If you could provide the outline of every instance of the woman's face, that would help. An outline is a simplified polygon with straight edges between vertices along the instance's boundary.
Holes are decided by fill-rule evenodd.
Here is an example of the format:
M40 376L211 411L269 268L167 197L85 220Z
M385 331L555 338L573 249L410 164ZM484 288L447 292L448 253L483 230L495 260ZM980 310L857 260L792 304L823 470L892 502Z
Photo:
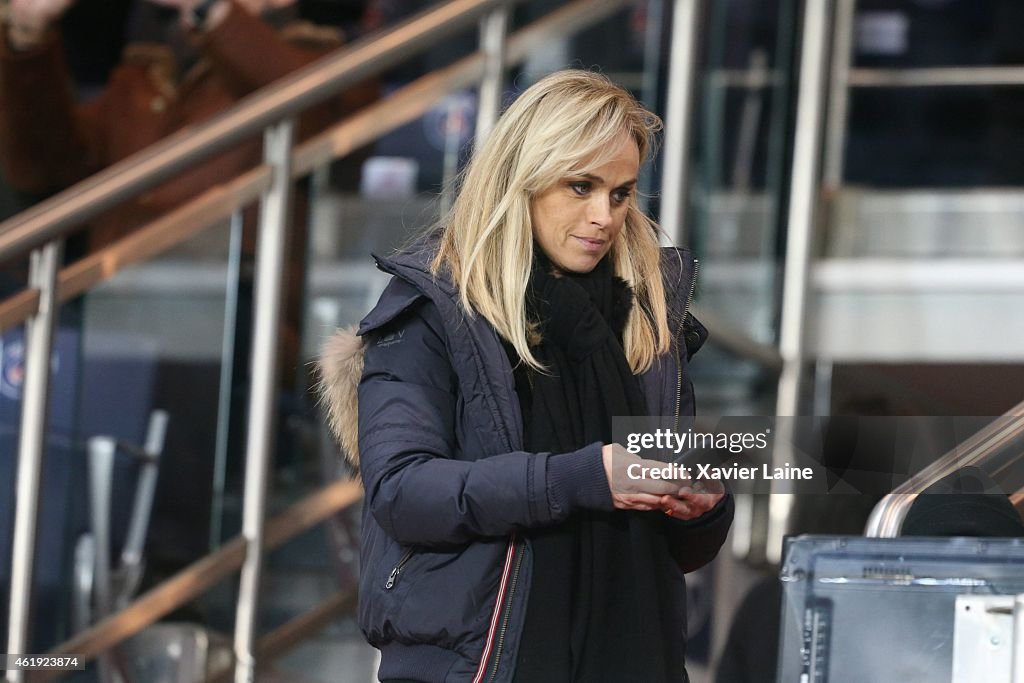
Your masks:
M631 136L623 136L611 161L582 175L566 177L535 196L531 204L531 213L534 238L549 259L561 270L578 273L589 273L608 252L619 235L625 220L629 195L634 191L639 168L639 150Z

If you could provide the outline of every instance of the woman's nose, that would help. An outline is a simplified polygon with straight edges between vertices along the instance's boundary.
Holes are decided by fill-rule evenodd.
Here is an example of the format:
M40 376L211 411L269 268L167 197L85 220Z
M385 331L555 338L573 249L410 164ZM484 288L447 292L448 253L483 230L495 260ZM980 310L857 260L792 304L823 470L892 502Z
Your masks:
M595 193L588 207L590 223L598 226L604 228L608 226L612 219L610 198Z

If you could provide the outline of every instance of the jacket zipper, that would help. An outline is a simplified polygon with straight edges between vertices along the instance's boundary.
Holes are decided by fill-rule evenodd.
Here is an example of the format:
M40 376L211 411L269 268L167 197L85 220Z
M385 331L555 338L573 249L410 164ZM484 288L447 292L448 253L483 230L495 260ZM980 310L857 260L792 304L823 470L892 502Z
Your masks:
M411 558L414 553L414 549L408 549L390 573L385 585L385 590L391 590L395 584L399 574L405 565Z
M681 327L679 336L683 338L684 346L686 341L683 329L685 326L685 320L695 295L695 291L699 266L699 260L694 258L694 270L689 291L684 307L681 319ZM677 358L677 387L675 409L674 414L676 427L678 425L678 420L680 416L682 388L682 365L680 351L677 344L676 350Z
M515 592L517 584L523 556L525 553L521 546L516 549L516 556L509 586L509 592L504 607L502 622L495 649L491 673L488 679L488 683L492 683L497 675L499 663L501 656L505 637L511 612L512 598Z
M481 683L486 673L490 671L489 683L494 680L497 670L497 664L500 658L511 610L512 598L515 591L524 551L517 543L514 533L510 539L505 564L499 584L494 610L480 663L472 683ZM500 634L495 643L495 637L501 616Z

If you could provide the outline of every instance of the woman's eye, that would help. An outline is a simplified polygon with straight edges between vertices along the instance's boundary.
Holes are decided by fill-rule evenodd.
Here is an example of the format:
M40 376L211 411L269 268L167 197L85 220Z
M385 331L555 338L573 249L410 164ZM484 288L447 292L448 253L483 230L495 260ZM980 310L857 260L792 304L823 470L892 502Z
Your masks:
M629 197L631 193L629 189L621 189L613 192L612 194L613 200L617 203L622 203L626 201Z
M580 181L576 182L571 182L569 185L574 192L579 195L586 195L590 191L591 187L591 183L584 181Z

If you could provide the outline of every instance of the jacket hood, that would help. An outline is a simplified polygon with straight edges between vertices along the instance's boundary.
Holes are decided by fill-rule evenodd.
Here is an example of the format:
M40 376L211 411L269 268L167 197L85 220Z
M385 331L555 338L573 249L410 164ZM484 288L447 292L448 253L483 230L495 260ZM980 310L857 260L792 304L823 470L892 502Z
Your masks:
M346 459L353 468L358 469L358 387L362 376L365 348L363 334L387 324L424 295L408 283L432 278L428 270L432 254L429 236L414 243L407 249L388 258L373 254L378 269L401 277L394 280L386 287L377 304L358 325L341 328L325 342L321 349L317 365L318 382L316 388L320 403L324 405L328 424ZM445 292L453 292L454 288L447 282L434 280Z
M325 407L328 425L341 448L342 454L353 468L358 469L358 387L363 370L364 346L362 338L357 335L355 326L349 326L339 330L326 341L321 350L317 365L319 379L316 388L319 400Z
M325 408L328 424L346 459L353 468L358 469L358 388L363 371L364 345L363 335L388 323L423 296L428 283L451 297L457 296L454 285L444 277L435 277L430 272L430 263L436 248L436 235L430 234L411 244L408 248L389 257L373 255L379 269L397 276L385 290L376 306L358 325L341 328L323 344L317 364L318 383L315 390ZM693 260L686 248L667 248L662 250L662 271L666 286L670 315L683 313L695 274ZM702 344L706 335L706 330L696 346ZM697 348L689 348L690 356Z

